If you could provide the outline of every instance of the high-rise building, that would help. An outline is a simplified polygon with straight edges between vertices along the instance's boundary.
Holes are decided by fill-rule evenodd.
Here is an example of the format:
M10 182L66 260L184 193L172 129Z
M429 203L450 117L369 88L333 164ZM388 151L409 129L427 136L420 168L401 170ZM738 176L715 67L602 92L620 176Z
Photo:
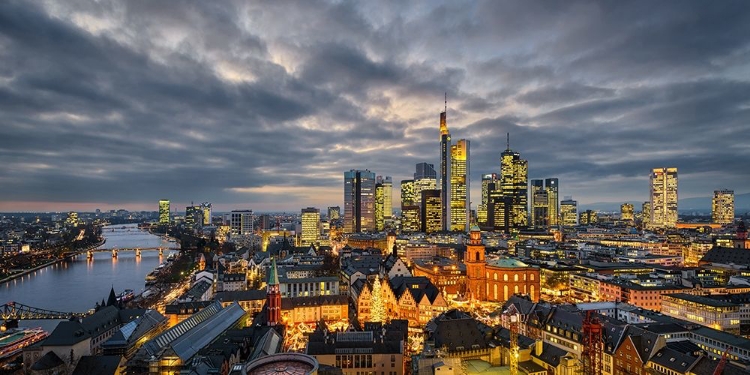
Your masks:
M620 220L625 221L633 221L634 219L634 208L633 204L629 203L623 203L620 208L621 210Z
M450 206L450 196L451 160L451 136L447 126L447 97L446 100L446 106L444 111L440 113L440 158L441 162L440 167L440 184L442 208L442 230L450 230L451 217L450 216L451 211Z
M567 198L560 202L560 216L562 221L562 225L568 227L572 227L578 225L578 218L577 201L573 200L569 197L565 197Z
M301 209L301 231L300 240L302 246L309 246L318 243L320 231L320 209L311 207Z
M441 190L422 190L422 202L420 220L421 218L421 230L425 233L432 233L442 230L442 205Z
M340 213L341 211L339 206L330 206L332 207L328 207L328 217L329 221L332 221L340 219Z
M527 161L520 158L520 154L511 150L508 142L507 148L501 155L501 166L500 187L503 195L510 198L510 217L508 218L509 228L504 228L507 230L511 228L522 228L528 226L528 165Z
M351 170L344 173L344 233L358 233L364 231L371 232L375 232L375 182L376 178L375 173L365 170Z
M170 222L170 201L166 199L163 199L159 201L159 223L163 225L168 225Z
M545 181L545 187L547 194L548 201L547 220L547 225L551 227L559 225L559 182L558 178L547 178Z
M379 232L384 231L384 219L385 221L384 212L384 185L380 182L376 182L375 187L375 230ZM378 181L380 180L380 176L378 176Z
M650 186L651 218L649 222L649 226L655 228L672 228L676 226L678 215L677 207L678 203L678 183L677 168L654 168L650 175Z
M481 191L481 202L478 206L477 211L477 220L480 226L487 226L488 224L489 191L494 190L497 179L497 173L492 173L488 174L482 174Z
M192 229L202 225L203 221L203 211L201 206L190 205L186 207L185 220L185 226Z
M642 204L641 219L643 228L644 227L648 227L651 219L651 201L647 201Z
M202 212L203 225L208 226L212 224L212 204L208 202L203 202L200 207Z
M263 231L270 230L273 226L274 224L271 219L271 216L267 214L261 214L258 220L258 226L259 230Z
M549 203L548 194L544 186L544 180L540 179L532 179L530 182L530 187L531 191L530 194L532 202L531 205L531 222L534 227L541 228L547 227L548 223L548 207Z
M489 191L488 218L488 226L489 226L496 230L508 231L512 227L511 223L512 211L512 197L504 195L502 190L499 187L499 181L494 188Z
M401 228L402 232L418 232L421 230L420 211L420 206L412 205L407 206L402 206L401 211Z
M414 180L402 180L400 185L401 203L401 207L415 205L416 202Z
M233 210L230 214L230 233L233 235L251 235L253 232L253 224L254 216L252 210Z
M430 179L437 180L437 173L434 167L434 164L423 162L416 164L416 171L413 176L415 181L416 180L426 179Z
M729 224L733 223L735 213L734 190L715 190L712 202L712 222L719 224Z
M465 139L461 139L451 146L451 166L450 171L451 175L450 198L450 231L458 231L467 232L469 228L471 211L470 202L470 165L469 161L470 149L470 141Z
M596 224L598 221L598 215L597 211L591 210L586 210L580 213L579 224L582 225L587 225Z
M381 182L383 185L383 192L384 196L383 203L383 213L385 220L391 219L393 215L392 202L392 192L393 182L391 176L385 176Z

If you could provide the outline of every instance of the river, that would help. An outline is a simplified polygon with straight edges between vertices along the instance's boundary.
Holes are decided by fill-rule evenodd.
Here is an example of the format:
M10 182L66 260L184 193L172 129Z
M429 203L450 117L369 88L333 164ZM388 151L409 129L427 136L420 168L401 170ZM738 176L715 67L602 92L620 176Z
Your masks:
M95 252L92 260L88 260L86 254L82 254L70 260L38 270L21 278L12 280L0 285L0 304L12 301L47 310L81 312L94 308L97 301L106 300L112 286L118 294L126 289L133 289L136 294L144 290L144 277L167 258L169 252L165 250L162 257L157 250L142 251L141 257L136 257L134 251L120 251L117 258L113 258L110 251ZM106 249L176 247L177 244L169 242L160 237L139 229L136 224L103 227L102 232L107 241L98 249ZM51 332L58 321L20 321L21 326L39 326Z

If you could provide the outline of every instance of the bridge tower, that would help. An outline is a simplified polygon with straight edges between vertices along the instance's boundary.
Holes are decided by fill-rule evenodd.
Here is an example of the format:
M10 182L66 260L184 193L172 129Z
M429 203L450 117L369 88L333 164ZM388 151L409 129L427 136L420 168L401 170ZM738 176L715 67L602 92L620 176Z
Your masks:
M160 247L159 250L159 256L163 256L163 248Z
M117 249L112 249L112 258L116 258L118 257L118 253Z
M136 257L141 257L141 250L142 249L138 248L136 250Z
M93 260L94 254L93 250L88 250L87 253L87 260Z

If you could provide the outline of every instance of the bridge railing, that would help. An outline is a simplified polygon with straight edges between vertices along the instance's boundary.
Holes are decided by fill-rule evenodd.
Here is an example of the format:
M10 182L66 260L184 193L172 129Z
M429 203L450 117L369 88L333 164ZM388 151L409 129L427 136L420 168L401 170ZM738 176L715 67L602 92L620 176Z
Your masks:
M63 312L38 308L11 301L1 306L0 313L0 317L4 320L21 320L60 319L69 319L74 317L81 318L89 315L88 313L70 312Z

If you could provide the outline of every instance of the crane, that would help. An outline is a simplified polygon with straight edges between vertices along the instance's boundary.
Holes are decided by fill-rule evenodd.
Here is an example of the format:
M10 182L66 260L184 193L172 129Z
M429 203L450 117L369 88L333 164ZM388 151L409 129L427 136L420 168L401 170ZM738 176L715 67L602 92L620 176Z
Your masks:
M727 360L731 347L727 347L727 348L722 355L722 356L718 364L713 373L713 375L721 375L726 364Z
M603 343L602 336L603 328L599 319L590 310L587 311L582 325L583 341L583 351L582 355L583 363L583 373L586 375L602 375Z
M518 340L520 317L515 305L511 304L503 313L503 319L509 330L509 353L510 375L518 375L519 349Z

